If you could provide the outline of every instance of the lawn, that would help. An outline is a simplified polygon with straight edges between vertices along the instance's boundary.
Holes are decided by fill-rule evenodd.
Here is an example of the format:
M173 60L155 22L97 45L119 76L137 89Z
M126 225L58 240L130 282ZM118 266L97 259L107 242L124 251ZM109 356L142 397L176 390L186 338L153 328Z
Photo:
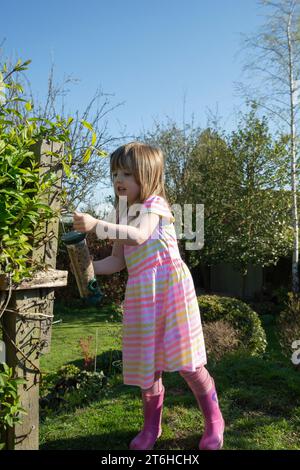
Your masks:
M268 340L268 348L264 357L251 357L243 355L230 355L215 364L210 361L207 367L216 381L220 403L226 423L224 449L239 450L300 449L300 374L294 370L292 364L282 356L277 342L274 323L267 321L265 327ZM54 412L43 418L40 428L40 449L74 449L123 450L128 449L128 444L142 426L142 418L140 392L137 387L123 385L121 375L117 374L108 379L108 384L101 392L100 398L82 407L62 412ZM101 369L101 354L108 350L121 348L121 324L110 320L111 311L109 308L98 310L94 308L82 309L75 308L69 309L56 305L55 310L55 320L63 320L53 325L51 352L42 358L41 367L44 372L53 373L61 366L67 363L82 365L82 354L78 344L80 339L92 335L94 347L97 331L98 349L97 370ZM164 373L163 379L166 390L163 417L163 432L154 449L175 450L196 450L203 428L203 419L192 394L178 373Z

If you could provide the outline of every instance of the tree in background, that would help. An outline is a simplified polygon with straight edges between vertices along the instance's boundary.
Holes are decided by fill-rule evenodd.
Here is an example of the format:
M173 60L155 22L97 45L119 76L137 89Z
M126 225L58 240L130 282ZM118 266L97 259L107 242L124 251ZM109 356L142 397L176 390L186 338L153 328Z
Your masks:
M243 274L245 289L245 278L249 264L264 266L277 263L279 258L288 254L292 248L292 231L289 218L290 204L290 193L284 190L287 161L287 146L288 138L279 136L276 141L271 135L266 118L260 119L255 115L255 109L251 109L249 113L242 117L237 129L228 136L221 136L209 130L202 133L190 161L190 169L192 193L200 195L205 207L205 244L200 253L200 259L209 265L221 262L230 263Z
M190 202L191 195L187 170L188 162L192 151L196 143L201 130L193 127L193 123L189 124L184 124L181 129L174 120L168 118L166 124L155 122L153 130L147 132L140 137L141 140L150 144L159 146L162 150L165 156L165 181L167 194L171 204L174 203L182 204Z
M227 225L232 236L228 238L227 248L235 265L242 271L244 282L248 263L255 265L266 266L277 263L279 258L287 255L292 252L293 234L290 217L291 209L290 191L286 191L286 186L288 162L288 137L283 135L275 138L271 135L266 118L258 119L253 108L245 117L236 131L232 132L229 141L229 147L238 166L237 178L233 178L238 184L235 191L234 210L228 217Z
M237 164L229 150L224 133L219 132L211 128L206 128L199 136L195 146L191 154L188 166L189 184L192 200L194 204L200 203L204 204L204 225L205 241L204 246L200 253L195 252L193 258L197 261L209 266L223 261L232 262L231 258L225 249L228 233L225 223L228 219L229 213L232 209L238 183L232 184L237 174Z
M185 256L190 266L217 264L223 262L229 263L237 268L245 277L249 264L264 266L277 263L279 258L288 254L292 248L292 232L289 216L291 211L290 194L285 188L288 161L287 156L288 137L280 136L276 139L271 135L266 117L259 119L256 114L256 110L253 106L249 113L241 117L237 130L228 135L212 128L202 130L187 126L183 129L170 120L167 125L156 125L155 129L143 138L161 147L165 154L166 188L171 203L185 204L204 204L204 226L205 240L203 249L185 252Z
M166 193L170 204L178 204L183 210L184 204L192 204L195 198L193 197L188 170L188 162L201 132L201 128L195 128L192 121L190 124L184 123L181 129L174 120L168 118L166 123L161 123L155 122L153 129L138 137L143 141L161 148L165 157L165 183ZM193 261L189 259L190 252L184 250L183 244L179 243L179 248L182 256L190 266ZM178 227L178 221L176 221L176 227L179 231L176 236L180 235L184 227ZM185 242L183 236L181 241Z
M290 138L289 147L290 170L288 171L292 202L292 210L291 215L294 237L294 244L292 262L292 288L295 293L299 292L299 223L297 198L299 162L298 125L300 78L300 35L299 31L300 13L300 0L261 0L258 4L267 7L266 21L258 32L245 40L246 56L245 71L250 72L249 78L251 86L240 86L240 90L250 101L254 101L271 115L274 124L279 126L281 132L288 134ZM254 77L258 86L254 87Z

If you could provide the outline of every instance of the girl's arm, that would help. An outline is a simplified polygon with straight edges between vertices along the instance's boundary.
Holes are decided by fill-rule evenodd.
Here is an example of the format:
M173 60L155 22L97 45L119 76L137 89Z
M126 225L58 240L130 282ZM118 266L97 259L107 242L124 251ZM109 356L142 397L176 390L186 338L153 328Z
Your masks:
M109 256L101 260L95 261L93 263L95 274L106 275L112 274L120 271L125 268L126 265L124 255L124 247L116 242L113 245L112 252L111 256Z
M83 232L88 232L94 230L99 238L104 239L108 238L112 240L117 240L120 245L139 245L145 242L152 234L159 222L159 215L154 213L148 213L142 214L139 218L139 227L135 227L131 225L126 225L116 224L96 219L88 214L75 212L74 217L74 229Z

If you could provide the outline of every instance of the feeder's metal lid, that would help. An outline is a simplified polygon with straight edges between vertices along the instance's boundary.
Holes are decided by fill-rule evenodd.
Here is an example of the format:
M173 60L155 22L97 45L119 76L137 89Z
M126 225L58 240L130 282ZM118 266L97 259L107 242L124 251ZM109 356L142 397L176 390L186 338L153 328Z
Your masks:
M78 243L85 239L86 235L86 233L76 231L72 231L62 235L62 241L67 245L77 244Z

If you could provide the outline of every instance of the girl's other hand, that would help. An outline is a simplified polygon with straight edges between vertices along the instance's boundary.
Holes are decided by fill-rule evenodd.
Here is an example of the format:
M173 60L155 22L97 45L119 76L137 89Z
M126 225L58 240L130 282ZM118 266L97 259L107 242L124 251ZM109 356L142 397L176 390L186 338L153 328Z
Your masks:
M81 232L89 232L95 228L97 224L97 219L86 213L80 213L76 211L75 210L73 217L73 224L74 230Z

